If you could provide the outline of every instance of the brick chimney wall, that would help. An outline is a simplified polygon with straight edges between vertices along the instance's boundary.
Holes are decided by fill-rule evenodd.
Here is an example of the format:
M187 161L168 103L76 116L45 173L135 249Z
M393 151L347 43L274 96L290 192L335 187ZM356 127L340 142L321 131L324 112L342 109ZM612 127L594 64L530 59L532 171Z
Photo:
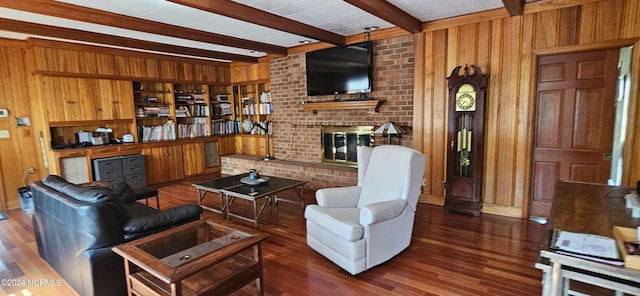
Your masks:
M380 40L373 41L373 90L370 97L387 101L380 106L378 114L368 114L366 109L318 111L316 115L308 113L299 106L299 102L322 102L334 100L334 96L308 97L306 93L306 75L305 54L292 54L285 57L270 60L270 85L273 102L271 119L274 123L273 131L274 141L272 155L278 159L315 163L320 163L322 158L321 135L321 126L372 126L376 128L386 121L392 121L404 128L408 132L399 139L392 139L394 144L411 146L411 128L413 121L413 100L414 42L412 34ZM386 139L376 136L375 140L378 145L386 143ZM345 99L355 95L339 95L339 99Z

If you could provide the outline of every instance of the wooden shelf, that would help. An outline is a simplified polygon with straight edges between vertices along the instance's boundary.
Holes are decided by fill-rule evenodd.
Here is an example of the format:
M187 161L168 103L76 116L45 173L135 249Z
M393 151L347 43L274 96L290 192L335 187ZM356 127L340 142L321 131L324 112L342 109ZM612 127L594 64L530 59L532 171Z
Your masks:
M353 101L332 101L328 102L308 103L301 104L299 105L308 112L313 113L320 110L327 110L350 109L369 109L368 113L378 113L378 107L387 101L383 100L355 100Z
M91 120L69 121L53 121L49 122L49 127L68 127L85 126L98 125L117 124L122 123L127 124L133 122L133 118L131 119L123 119L101 120Z

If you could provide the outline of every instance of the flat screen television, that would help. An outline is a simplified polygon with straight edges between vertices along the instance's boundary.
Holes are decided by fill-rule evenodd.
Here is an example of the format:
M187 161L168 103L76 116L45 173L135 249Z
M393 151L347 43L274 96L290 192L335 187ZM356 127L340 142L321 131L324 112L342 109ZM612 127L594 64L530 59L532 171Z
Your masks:
M306 53L307 95L311 96L335 94L348 93L363 93L370 92L372 87L372 46L371 42L365 42L346 46L334 47L310 52Z

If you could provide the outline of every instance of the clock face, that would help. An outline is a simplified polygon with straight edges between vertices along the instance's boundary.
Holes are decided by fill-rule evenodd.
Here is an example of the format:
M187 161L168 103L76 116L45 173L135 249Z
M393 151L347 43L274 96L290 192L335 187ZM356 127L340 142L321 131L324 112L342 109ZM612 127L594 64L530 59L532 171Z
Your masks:
M474 108L475 100L470 94L464 93L457 97L456 102L456 110L471 111L470 109Z
M456 94L455 111L476 111L476 92L472 85L468 84L463 84L458 90Z

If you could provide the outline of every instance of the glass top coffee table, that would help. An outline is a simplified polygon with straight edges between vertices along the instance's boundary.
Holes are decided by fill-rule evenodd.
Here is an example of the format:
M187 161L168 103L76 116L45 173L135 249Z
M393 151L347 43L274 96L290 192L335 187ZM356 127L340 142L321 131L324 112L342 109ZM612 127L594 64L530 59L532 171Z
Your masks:
M199 220L139 239L113 248L113 251L124 258L127 286L130 295L226 295L255 281L258 296L264 294L263 287L261 242L269 236L263 233L249 233L205 220Z
M227 217L233 217L252 222L254 223L255 228L258 228L258 219L267 204L273 202L277 205L279 201L294 203L299 204L304 208L304 185L308 182L304 181L272 176L262 176L259 180L266 180L263 182L256 181L255 184L246 184L242 182L243 178L247 178L248 174L243 174L221 178L192 185L198 189L198 197L199 203L202 207L202 201L208 192L218 193L221 202L221 206L220 210L209 207L203 206L203 208L218 212ZM253 212L251 217L244 216L234 213L229 210L236 197L253 203ZM299 187L300 191L296 191L300 200L298 201L278 197L278 193ZM259 208L258 204L260 200L264 200Z

